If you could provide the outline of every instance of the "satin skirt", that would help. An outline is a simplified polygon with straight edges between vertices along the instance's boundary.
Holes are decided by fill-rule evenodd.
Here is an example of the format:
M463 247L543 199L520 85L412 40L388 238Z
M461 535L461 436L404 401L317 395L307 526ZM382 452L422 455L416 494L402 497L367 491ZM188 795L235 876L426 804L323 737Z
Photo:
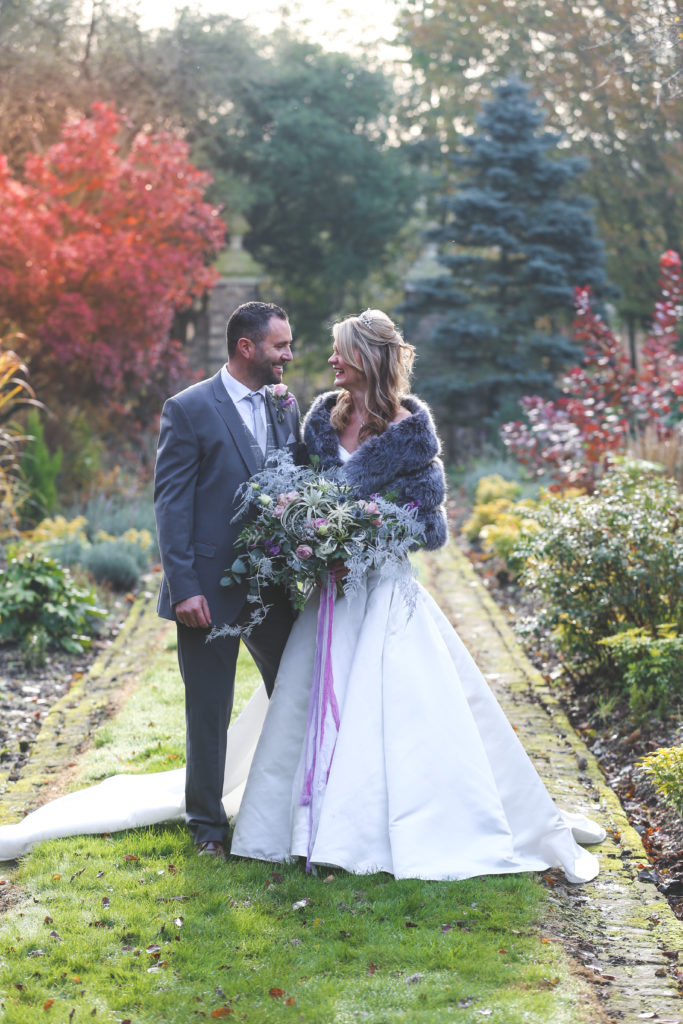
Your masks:
M588 881L598 873L598 859L578 844L602 841L605 830L579 814L565 814L557 808L471 656L430 595L418 584L414 610L408 607L400 584L371 572L359 594L335 602L331 648L334 688L339 710L339 729L314 831L309 806L301 803L306 771L306 735L310 687L313 674L318 603L310 600L294 627L282 661L237 818L232 845L233 855L278 862L309 856L311 864L338 867L354 873L385 871L397 878L460 879L479 875L561 868L570 882Z

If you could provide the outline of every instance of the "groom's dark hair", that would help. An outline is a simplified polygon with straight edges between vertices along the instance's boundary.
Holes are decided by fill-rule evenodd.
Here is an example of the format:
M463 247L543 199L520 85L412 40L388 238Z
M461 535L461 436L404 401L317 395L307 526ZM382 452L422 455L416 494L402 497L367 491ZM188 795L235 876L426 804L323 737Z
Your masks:
M286 311L274 304L255 301L251 301L238 306L231 315L227 324L227 341L228 357L234 355L238 340L243 337L248 338L258 345L262 342L268 332L270 320L275 317L287 322L288 318Z

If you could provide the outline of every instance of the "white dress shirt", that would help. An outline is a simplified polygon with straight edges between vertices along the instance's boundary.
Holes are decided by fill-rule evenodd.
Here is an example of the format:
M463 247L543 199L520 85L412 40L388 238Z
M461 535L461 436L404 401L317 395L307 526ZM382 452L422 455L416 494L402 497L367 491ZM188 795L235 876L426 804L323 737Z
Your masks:
M253 408L250 396L254 391L233 377L225 363L221 368L221 378L228 394L234 403L250 433L254 434L253 425ZM259 405L265 435L267 431L265 385L257 391L262 396L263 400Z

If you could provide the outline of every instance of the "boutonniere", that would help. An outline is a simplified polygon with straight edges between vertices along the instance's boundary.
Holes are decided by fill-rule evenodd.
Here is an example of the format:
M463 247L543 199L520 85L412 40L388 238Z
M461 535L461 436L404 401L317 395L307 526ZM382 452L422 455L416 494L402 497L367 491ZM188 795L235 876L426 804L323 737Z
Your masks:
M293 395L289 392L288 387L285 383L280 383L273 385L272 394L276 410L277 421L281 424L284 420L284 411L294 404L295 400Z

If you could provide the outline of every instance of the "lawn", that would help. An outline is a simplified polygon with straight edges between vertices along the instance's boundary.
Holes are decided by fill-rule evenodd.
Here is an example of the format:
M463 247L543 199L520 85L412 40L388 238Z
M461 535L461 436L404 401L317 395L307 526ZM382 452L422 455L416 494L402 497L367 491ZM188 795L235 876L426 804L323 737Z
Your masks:
M547 890L537 876L503 876L453 883L394 880L388 875L354 876L335 870L307 876L299 863L283 865L198 858L184 825L172 824L111 835L57 840L38 846L1 879L7 909L0 921L0 993L7 1024L111 1022L188 1024L193 1021L225 1018L258 1024L286 1020L323 1024L330 1022L479 1022L578 1024L594 1019L583 983L572 974L562 948L548 937L542 923L547 910ZM151 771L180 766L184 750L182 697L172 640L152 653L140 684L117 717L100 729L96 743L84 759L78 785L120 771ZM245 657L240 659L237 708L245 703L257 682L253 664Z

